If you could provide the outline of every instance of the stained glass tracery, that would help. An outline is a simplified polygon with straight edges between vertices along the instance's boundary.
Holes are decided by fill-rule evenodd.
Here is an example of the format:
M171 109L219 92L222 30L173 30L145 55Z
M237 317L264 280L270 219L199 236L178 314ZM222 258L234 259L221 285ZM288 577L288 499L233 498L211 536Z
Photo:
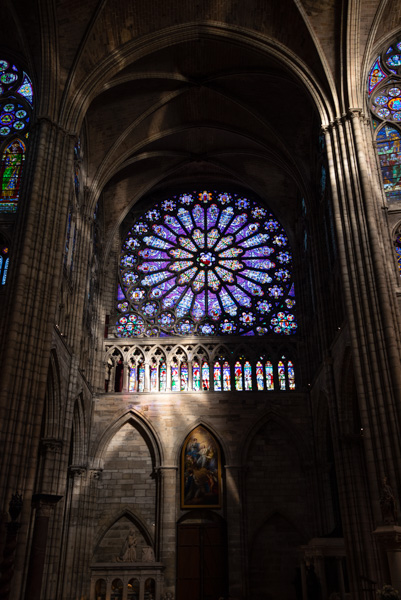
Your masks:
M183 194L156 204L134 223L124 242L120 262L121 290L123 296L118 303L117 336L122 337L158 335L264 335L268 333L293 334L297 326L294 313L295 297L292 279L292 257L285 231L273 215L255 201L234 194L204 191Z
M26 141L32 117L33 93L32 84L27 74L10 61L0 59L0 147L1 151L0 180L0 212L15 212L17 208L23 165L25 159Z

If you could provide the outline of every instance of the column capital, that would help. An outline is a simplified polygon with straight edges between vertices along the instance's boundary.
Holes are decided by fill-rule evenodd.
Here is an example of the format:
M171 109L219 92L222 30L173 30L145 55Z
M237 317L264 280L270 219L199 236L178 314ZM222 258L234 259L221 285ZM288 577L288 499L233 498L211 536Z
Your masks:
M45 494L34 494L32 497L32 507L36 509L36 515L39 516L49 517L53 511L56 504L61 500L63 496L59 495Z

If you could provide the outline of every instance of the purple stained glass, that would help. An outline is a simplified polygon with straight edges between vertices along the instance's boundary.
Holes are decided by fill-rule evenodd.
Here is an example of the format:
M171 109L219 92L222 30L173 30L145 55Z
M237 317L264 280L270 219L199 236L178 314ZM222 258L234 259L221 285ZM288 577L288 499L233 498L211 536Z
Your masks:
M125 314L135 305L141 305L143 317L148 320L143 335L171 335L172 329L176 335L230 335L234 332L244 335L271 333L271 319L276 318L286 305L291 287L291 257L285 232L277 220L255 201L232 194L204 191L176 196L156 204L135 221L125 240L120 261L121 280L124 284L124 297L118 300L126 300ZM258 303L264 297L270 297L261 310ZM266 232L260 231L260 218ZM281 286L272 285L276 280Z
M386 124L379 130L377 137L377 148L381 169L385 193L389 202L398 201L401 197L401 135L397 129Z
M221 367L220 363L218 361L214 363L213 372L214 378L213 376L214 384L214 391L221 391L222 389L222 384Z

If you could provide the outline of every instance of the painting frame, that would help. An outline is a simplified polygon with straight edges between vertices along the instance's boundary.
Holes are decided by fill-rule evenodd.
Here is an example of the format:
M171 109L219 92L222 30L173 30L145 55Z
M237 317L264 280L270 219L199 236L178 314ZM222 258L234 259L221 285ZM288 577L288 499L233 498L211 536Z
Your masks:
M181 509L187 509L222 508L222 470L220 445L216 439L206 427L199 425L188 434L183 444L181 454Z

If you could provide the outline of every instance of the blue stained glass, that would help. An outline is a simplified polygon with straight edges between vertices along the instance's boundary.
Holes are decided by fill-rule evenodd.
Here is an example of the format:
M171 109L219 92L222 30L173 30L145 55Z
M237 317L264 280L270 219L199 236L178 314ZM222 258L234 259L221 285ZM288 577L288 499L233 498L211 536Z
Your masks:
M220 283L215 274L213 271L208 271L208 278L207 276L208 287L215 291L217 291L220 287Z
M221 366L219 362L215 362L214 365L213 371L214 375L214 391L220 391L222 390L221 371Z
M235 238L237 242L250 236L257 232L260 226L259 223L251 223L242 228L236 235Z
M293 283L292 285L289 292L289 296L294 297L295 297L295 288Z
M256 364L256 376L257 390L259 391L263 391L264 389L264 385L263 366L262 364L259 360Z
M252 305L252 302L250 297L241 289L236 286L229 286L228 288L231 293L235 299L240 305L240 306L244 306L248 307Z
M242 391L243 389L243 382L242 365L238 360L235 364L234 371L234 375L235 387L236 391Z
M172 229L175 233L185 235L185 231L182 227L178 220L173 216L171 215L165 215L164 220L165 224Z
M165 261L154 261L152 262L145 262L138 266L137 270L142 272L145 273L158 271L164 269L166 269L170 263Z
M178 391L179 389L179 379L178 368L178 364L176 361L171 364L171 390L174 391Z
M146 276L142 279L141 284L145 286L152 286L157 284L161 282L170 276L170 274L165 272L160 272L162 273L154 273Z
M232 298L227 291L222 289L220 293L220 298L224 309L229 315L234 316L237 314L237 306Z
M187 288L183 286L184 287L177 287L169 293L169 295L162 300L162 307L165 308L172 308L176 305L179 300L181 296Z
M218 201L222 204L224 205L230 203L232 199L231 195L224 193L225 194L220 194L218 197Z
M231 391L231 379L230 366L229 364L226 360L223 364L223 390L226 391Z
M225 334L232 334L236 331L237 327L235 323L226 319L221 323L220 327L220 331Z
M216 204L213 204L207 208L207 229L209 230L213 227L214 227L217 221L217 219L219 215L219 210Z
M205 271L203 270L199 272L195 278L192 283L193 288L196 292L202 290L205 285Z
M247 260L243 259L244 264L249 267L266 270L269 270L275 268L275 263L271 262L270 260L254 259Z
M169 268L171 271L178 272L187 269L193 265L193 261L179 261L172 263Z
M163 283L156 287L150 292L150 296L153 298L159 298L161 297L175 286L175 282L174 278L173 278L168 281L163 282Z
M369 95L373 90L383 79L387 77L383 70L381 66L380 58L377 59L372 68L368 77L368 89Z
M228 236L220 239L220 240L215 248L215 251L218 252L221 250L223 250L233 243L233 238L232 236Z
M186 249L192 251L192 252L196 252L197 251L197 247L192 243L192 241L187 238L180 237L179 240L180 245Z
M120 285L118 285L117 292L117 299L119 300L123 300L125 299L125 295L122 290Z
M190 212L184 208L180 208L178 211L178 217L180 221L187 231L188 233L192 233L191 232L194 227Z
M188 389L188 364L185 362L181 364L180 371L180 387L181 391L187 391Z
M159 250L152 249L146 248L146 249L138 251L138 256L139 256L146 259L169 259L169 255L166 253Z
M271 323L273 326L275 333L280 333L278 334L284 333L285 335L289 335L296 332L297 325L295 321L294 315L287 313L279 312L276 317L271 319Z
M293 363L290 361L288 361L287 366L287 373L289 388L291 390L295 390L295 376Z
M238 231L247 221L247 216L245 213L235 217L234 219L227 229L227 233L228 233L232 234Z
M283 361L279 361L278 366L278 374L279 384L280 390L284 391L286 390L286 386L285 367Z
M202 366L202 388L204 391L209 390L210 384L210 375L209 364L205 361L203 361Z
M243 288L250 293L255 296L263 296L263 292L262 288L258 285L248 280L244 279L241 277L237 277L237 283Z
M219 320L222 313L222 309L219 301L215 295L209 292L208 313L210 317L214 320Z
M267 361L265 364L266 387L267 390L274 390L274 377L273 366L271 362Z
M244 365L244 383L245 391L251 391L252 389L252 369L251 365L249 361L246 361Z
M196 226L202 230L206 229L205 228L205 218L204 209L198 204L196 205L195 205L192 211L192 215L195 222Z
M249 269L246 269L241 273L245 276L253 280L263 284L272 282L272 278L266 273L258 271L254 271Z
M380 129L377 135L377 146L381 169L385 193L389 202L393 202L399 200L401 196L401 136L397 129L390 126L386 125Z
M206 314L205 309L205 300L203 295L203 303L200 299L200 296L197 297L199 298L195 301L191 311L191 314L196 321L198 321L205 317Z
M22 74L24 75L22 83L20 87L18 88L17 93L18 93L24 97L29 103L32 107L33 101L33 91L32 84L27 74L26 73Z
M222 212L221 213L218 225L218 227L221 233L224 233L225 229L232 219L234 215L234 211L233 207L229 206L229 207L224 208Z
M164 241L154 236L148 236L143 238L145 243L155 248L168 249L172 248L171 244Z
M189 313L192 303L194 297L194 293L190 290L188 290L184 297L181 299L177 306L176 312L178 317L181 317Z
M168 239L170 241L175 244L177 239L175 235L168 229L161 225L155 225L152 225L152 228L155 233L156 234L164 239Z
M127 272L129 273L124 273L122 278L125 285L131 285L136 282L138 281L138 275L135 274L131 272Z
M224 203L233 199L209 191L191 194L201 200L190 211L183 206L193 203L193 198L184 202L185 195L157 204L145 213L146 223L143 217L134 222L132 229L136 234L129 234L124 244L127 249L120 258L121 278L125 285L124 293L131 302L140 303L143 316L148 319L145 335L171 336L171 330L180 335L191 333L198 335L230 334L234 331L242 335L264 335L280 328L282 334L284 325L271 319L280 319L280 313L271 314L274 306L276 311L294 307L295 301L287 295L289 286L272 286L272 278L282 284L291 280L290 253L277 248L276 254L274 246L286 245L288 241L283 229L273 216L254 202L234 195L235 205L220 207ZM275 237L273 241L268 233L261 233L259 222L252 219L266 219L263 226L274 231ZM118 335L128 336L130 324L119 324ZM287 267L277 267L268 257L277 256L277 262ZM118 310L126 315L129 310L129 305L124 309L120 300ZM138 283L138 273L143 273L139 280L144 289L131 287ZM258 300L263 296L270 297L270 302ZM265 245L268 240L274 243L272 248ZM146 233L147 226L154 234ZM161 303L150 302L159 298ZM175 312L167 316L166 310ZM235 211L242 208L242 215Z
M246 251L243 257L244 258L251 258L266 257L273 253L275 249L266 246L262 246L262 247L253 248Z
M281 263L286 264L290 262L291 260L291 256L289 252L280 252L277 256L277 260Z
M184 195L180 196L180 202L185 205L189 205L193 202L193 198L191 194L182 194Z
M177 280L179 284L186 284L190 282L198 271L197 267L193 267L193 268L181 274Z
M192 237L196 244L199 248L204 248L205 244L205 237L203 232L197 229L196 228L193 232Z
M148 220L150 221L154 221L160 219L160 211L153 209L154 210L149 210L145 215Z
M269 239L269 235L260 233L256 235L241 242L240 245L246 248L248 248L259 245L265 242Z
M218 230L217 229L213 229L207 233L207 247L210 249L212 249L218 239L220 235Z
M391 67L396 67L401 66L401 55L394 55L387 59L387 64Z

